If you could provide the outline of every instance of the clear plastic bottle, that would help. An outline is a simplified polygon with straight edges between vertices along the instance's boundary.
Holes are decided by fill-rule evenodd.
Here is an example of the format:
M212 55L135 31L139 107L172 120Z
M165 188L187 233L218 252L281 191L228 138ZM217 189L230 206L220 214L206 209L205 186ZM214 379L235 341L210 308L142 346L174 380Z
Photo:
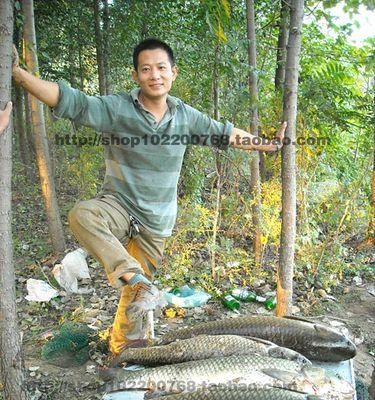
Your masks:
M265 302L266 298L259 296L254 292L241 288L236 288L231 291L231 295L236 299L247 303L258 301L256 302Z

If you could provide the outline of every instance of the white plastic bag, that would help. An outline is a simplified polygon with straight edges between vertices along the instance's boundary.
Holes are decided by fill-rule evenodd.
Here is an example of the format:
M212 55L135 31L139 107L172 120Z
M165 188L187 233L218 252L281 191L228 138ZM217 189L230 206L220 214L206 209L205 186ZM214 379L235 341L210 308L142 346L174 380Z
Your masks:
M55 278L59 284L61 286L69 293L79 293L82 291L78 287L78 283L77 279L90 279L89 269L86 260L87 252L81 248L79 248L67 254L66 255L61 262L61 264L56 264L52 271Z
M58 291L53 288L46 282L41 280L37 280L32 278L29 278L26 283L28 294L29 295L25 296L26 300L31 301L47 302L58 295Z

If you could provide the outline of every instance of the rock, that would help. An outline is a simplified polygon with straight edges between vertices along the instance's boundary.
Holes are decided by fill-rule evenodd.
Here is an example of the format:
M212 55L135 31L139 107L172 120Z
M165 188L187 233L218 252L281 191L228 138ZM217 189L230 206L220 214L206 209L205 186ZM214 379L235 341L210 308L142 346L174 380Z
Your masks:
M264 294L265 294L271 291L271 288L269 284L264 285L261 289L260 287L260 291Z
M356 276L353 278L353 282L357 285L355 286L361 286L362 284L362 278L358 276Z
M96 365L90 365L86 366L86 373L91 374L96 374Z
M362 334L358 337L355 337L354 340L354 344L357 346L363 343L364 342L364 338Z
M298 314L301 312L300 308L297 306L292 306L292 313L293 315Z
M266 283L265 282L265 281L261 279L257 278L256 278L252 281L251 286L254 288L258 288Z
M330 320L332 321L329 321L329 324L334 327L338 327L346 325L343 322L334 320Z

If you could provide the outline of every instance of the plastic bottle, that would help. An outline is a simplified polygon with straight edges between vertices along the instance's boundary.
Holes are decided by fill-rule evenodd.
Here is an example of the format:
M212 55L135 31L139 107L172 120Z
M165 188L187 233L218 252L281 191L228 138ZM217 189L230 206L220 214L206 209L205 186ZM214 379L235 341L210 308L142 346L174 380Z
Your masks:
M267 310L271 310L275 309L276 305L276 297L272 296L274 297L269 297L264 303L264 305Z
M175 306L185 308L199 307L207 303L211 296L203 291L195 289L190 288L187 284L179 288L175 288L172 292L165 293L164 296L166 300L170 306Z
M259 296L254 292L250 291L246 289L236 288L231 291L231 295L236 299L248 303L257 301L258 302L265 302L266 298Z
M230 294L226 294L228 295L225 295L222 301L225 306L229 309L233 311L238 310L240 307L240 302L236 299Z

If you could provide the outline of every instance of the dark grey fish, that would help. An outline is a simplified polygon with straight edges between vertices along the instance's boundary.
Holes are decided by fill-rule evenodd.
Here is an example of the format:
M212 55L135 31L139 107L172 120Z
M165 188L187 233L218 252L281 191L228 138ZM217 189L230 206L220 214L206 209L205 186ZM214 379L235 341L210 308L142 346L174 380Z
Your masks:
M218 357L224 357L234 355L248 355L257 354L293 360L301 363L305 365L312 364L304 356L292 350L278 346L273 343L261 339L253 338L249 338L233 335L201 335L188 339L178 341L162 346L157 346L141 348L127 348L111 362L110 366L114 366L126 363L138 364L152 366L170 364L174 364L189 361Z
M229 318L203 323L169 332L161 338L161 343L166 344L181 339L185 339L204 334L209 335L235 335L256 337L270 341L278 345L292 349L300 353L309 359L323 361L341 361L349 359L355 356L356 352L356 347L348 338L336 330L324 325L298 318L292 317L256 316L246 316L235 318Z

